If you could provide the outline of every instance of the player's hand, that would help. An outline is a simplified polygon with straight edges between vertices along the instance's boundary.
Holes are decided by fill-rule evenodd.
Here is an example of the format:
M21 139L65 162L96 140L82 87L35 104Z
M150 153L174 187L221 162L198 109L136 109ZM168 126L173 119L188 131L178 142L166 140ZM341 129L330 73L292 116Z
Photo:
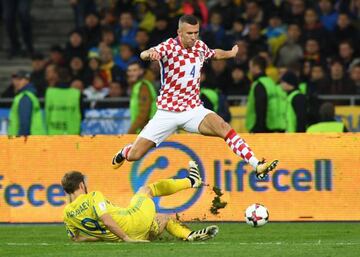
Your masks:
M234 45L231 51L232 53L232 57L235 57L237 55L238 51L238 46L236 45Z
M150 49L152 50L149 50L149 59L152 61L157 61L161 59L159 58L161 58L159 53L154 50Z

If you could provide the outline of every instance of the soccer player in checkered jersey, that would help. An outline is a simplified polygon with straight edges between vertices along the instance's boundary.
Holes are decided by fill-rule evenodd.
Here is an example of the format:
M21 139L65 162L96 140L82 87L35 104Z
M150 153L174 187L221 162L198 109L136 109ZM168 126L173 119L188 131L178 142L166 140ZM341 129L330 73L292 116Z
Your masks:
M199 22L195 16L189 15L184 15L179 19L178 28L178 37L169 39L156 46L142 52L140 56L142 60L159 61L161 69L161 85L160 94L157 100L157 112L140 133L134 143L128 145L123 148L113 157L112 164L113 168L118 168L126 161L134 161L138 160L142 157L152 148L157 146L180 127L189 132L198 133L208 136L215 136L223 138L234 153L240 156L255 169L258 178L262 178L277 166L278 160L274 160L270 162L260 161L256 158L254 154L245 141L237 134L233 128L214 112L203 107L202 103L199 96L200 88L200 72L203 65L206 60L211 58L218 59L228 59L236 56L238 49L237 44L229 51L218 49L209 49L205 43L198 39L199 33Z

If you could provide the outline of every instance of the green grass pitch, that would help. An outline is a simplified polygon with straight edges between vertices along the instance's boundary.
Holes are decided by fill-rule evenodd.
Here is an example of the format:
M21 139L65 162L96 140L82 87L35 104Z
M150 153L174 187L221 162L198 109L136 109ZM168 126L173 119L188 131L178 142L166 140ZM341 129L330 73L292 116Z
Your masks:
M174 239L166 234L158 240L149 243L133 244L100 242L96 243L74 243L67 239L64 227L60 225L0 225L0 256L8 257L31 256L37 257L48 256L95 257L130 256L183 257L201 256L212 257L244 256L261 257L272 256L276 257L289 256L301 256L308 257L317 256L326 257L339 256L343 257L352 256L360 256L360 223L342 223L338 222L330 223L270 223L263 227L253 228L243 223L218 223L220 231L215 239L203 242L190 243ZM209 223L189 223L190 228L201 228Z

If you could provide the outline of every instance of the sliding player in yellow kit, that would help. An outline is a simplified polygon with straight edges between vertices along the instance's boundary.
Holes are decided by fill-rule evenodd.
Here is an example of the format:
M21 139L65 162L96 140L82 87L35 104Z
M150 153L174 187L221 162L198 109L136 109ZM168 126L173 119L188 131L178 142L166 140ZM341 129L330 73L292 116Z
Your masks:
M97 191L88 192L85 177L81 172L73 171L65 174L61 181L65 192L69 195L71 202L64 208L64 221L68 235L72 240L77 242L90 241L114 241L137 242L148 242L162 233L165 228L172 236L189 241L206 240L215 237L218 232L218 227L213 225L197 231L193 231L183 225L172 216L163 214L157 214L152 197L170 195L182 190L199 187L203 185L197 165L194 161L189 161L189 173L188 177L181 179L163 179L147 186L141 187L139 190L132 198L129 206L125 208L117 207L104 197L102 193Z

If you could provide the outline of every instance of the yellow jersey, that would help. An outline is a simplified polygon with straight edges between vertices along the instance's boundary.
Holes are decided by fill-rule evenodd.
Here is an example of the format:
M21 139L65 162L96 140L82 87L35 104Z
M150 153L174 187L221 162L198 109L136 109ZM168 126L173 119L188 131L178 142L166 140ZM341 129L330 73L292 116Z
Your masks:
M103 214L110 214L121 229L130 237L136 239L147 239L149 232L154 229L154 219L156 214L155 207L152 199L142 194L136 194L131 201L129 207L125 208L117 207L104 197L102 193L98 191L94 191L87 194L83 194L79 196L72 202L65 207L63 214L63 218L66 228L68 236L71 238L78 234L88 235L86 236L96 237L106 241L121 240L117 236L110 231L104 224L100 218Z

